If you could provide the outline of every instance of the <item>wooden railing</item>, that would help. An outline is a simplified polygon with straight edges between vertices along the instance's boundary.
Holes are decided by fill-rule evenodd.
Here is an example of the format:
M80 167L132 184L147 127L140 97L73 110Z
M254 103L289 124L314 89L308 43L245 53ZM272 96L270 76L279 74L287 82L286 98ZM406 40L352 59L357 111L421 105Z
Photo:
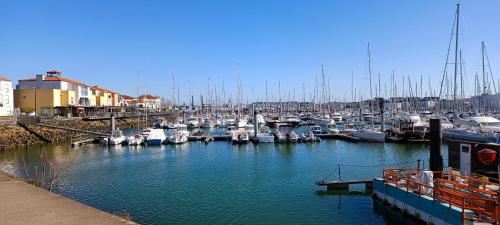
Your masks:
M441 177L433 180L432 185L420 182L414 177L423 170L412 168L399 168L397 169L384 169L384 178L386 183L410 192L418 194L419 196L424 195L449 205L449 207L454 206L462 209L463 224L467 221L474 221L492 223L498 225L500 221L499 217L500 211L498 191L500 187L499 183L494 183L481 179L464 176L448 172L433 172L433 177ZM471 210L475 215L471 218L465 217L465 210Z

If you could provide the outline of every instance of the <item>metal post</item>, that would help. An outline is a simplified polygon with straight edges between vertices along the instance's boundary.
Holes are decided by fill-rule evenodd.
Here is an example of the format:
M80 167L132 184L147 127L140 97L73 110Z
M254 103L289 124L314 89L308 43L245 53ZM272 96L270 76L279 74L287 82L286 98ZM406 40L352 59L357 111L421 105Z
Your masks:
M417 161L417 168L420 169L421 168L420 165L421 160L419 158Z
M441 123L440 119L430 119L430 138L431 136L430 145L430 170L433 171L443 171L443 159L441 153L441 144L442 138L441 127ZM440 179L441 175L439 172L436 177Z

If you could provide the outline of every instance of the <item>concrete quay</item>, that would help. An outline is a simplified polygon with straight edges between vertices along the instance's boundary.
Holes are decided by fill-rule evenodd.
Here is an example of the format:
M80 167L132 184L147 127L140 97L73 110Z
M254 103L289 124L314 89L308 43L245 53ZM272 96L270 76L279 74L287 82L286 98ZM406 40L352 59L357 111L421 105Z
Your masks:
M4 225L34 224L41 225L78 225L97 224L101 225L124 224L137 224L133 222L91 207L48 191L41 189L17 179L4 174L0 172L0 223Z

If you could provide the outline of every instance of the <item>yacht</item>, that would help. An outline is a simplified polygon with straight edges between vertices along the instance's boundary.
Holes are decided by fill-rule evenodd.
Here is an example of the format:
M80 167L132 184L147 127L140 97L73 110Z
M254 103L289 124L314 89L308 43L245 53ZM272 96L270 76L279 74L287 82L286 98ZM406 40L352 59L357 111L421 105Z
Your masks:
M192 116L188 118L187 121L187 127L190 128L195 128L199 127L199 122L197 117Z
M147 143L150 145L161 145L166 139L165 133L164 133L163 129L152 129L149 135L148 134Z
M126 138L121 130L117 129L115 130L113 130L109 139L109 144L112 145L118 145L123 143L124 141L125 143Z
M141 145L144 141L144 139L142 135L138 134L136 134L129 136L127 139L128 146L129 145Z
M188 141L189 132L187 130L187 126L183 124L179 126L178 126L176 131L169 137L168 138L168 142L174 144L179 144L184 143Z

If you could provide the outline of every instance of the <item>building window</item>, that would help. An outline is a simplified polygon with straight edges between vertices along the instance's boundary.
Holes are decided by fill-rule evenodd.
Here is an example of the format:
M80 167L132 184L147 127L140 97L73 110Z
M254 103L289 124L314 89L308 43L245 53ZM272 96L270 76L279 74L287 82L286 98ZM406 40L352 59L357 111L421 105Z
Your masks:
M6 104L10 104L9 98L10 100L9 95L5 95L4 101L1 102L4 102Z
M3 96L4 95L0 94L0 107L3 107L4 101L3 100Z

